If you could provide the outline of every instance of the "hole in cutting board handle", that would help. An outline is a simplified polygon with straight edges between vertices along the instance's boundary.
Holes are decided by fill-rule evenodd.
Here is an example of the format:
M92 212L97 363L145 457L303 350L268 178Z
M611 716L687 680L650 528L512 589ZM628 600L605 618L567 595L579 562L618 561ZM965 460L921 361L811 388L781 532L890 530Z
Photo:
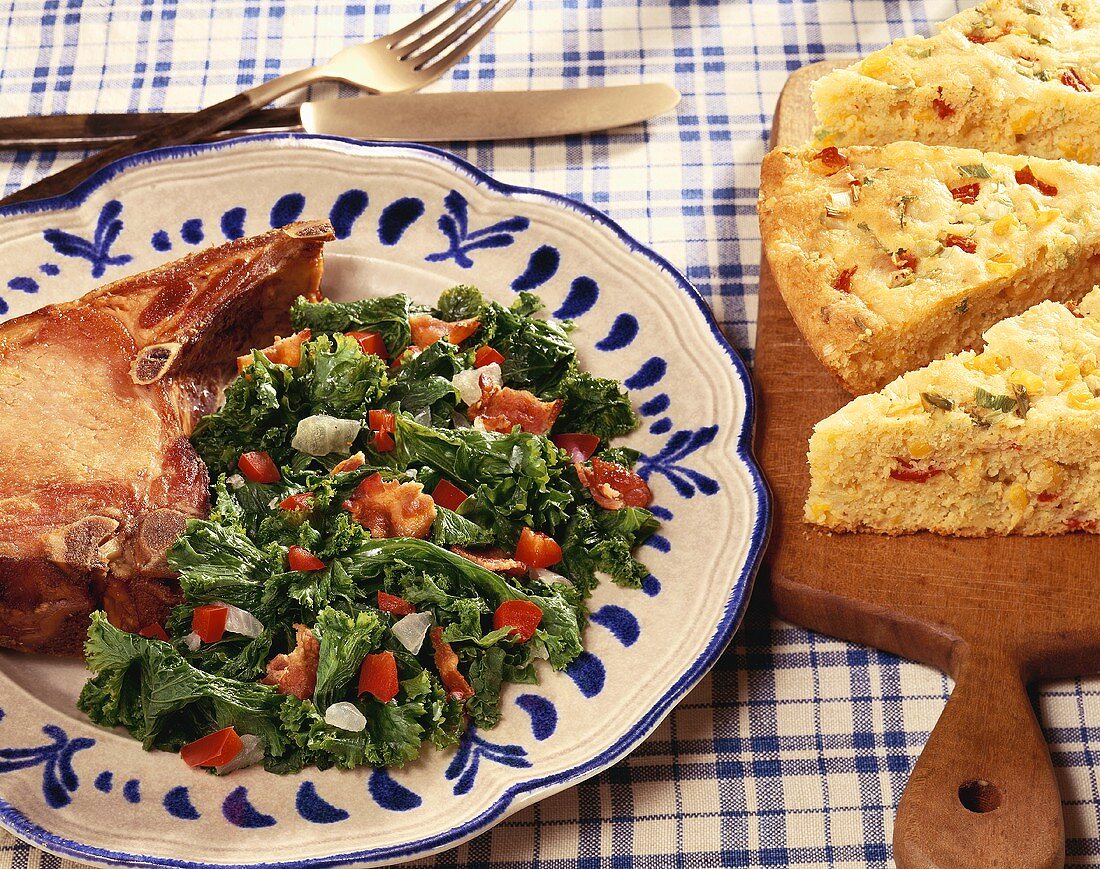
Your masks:
M992 812L999 808L1002 802L1002 795L1000 790L996 785L984 780L971 780L959 786L958 795L959 799L964 808L973 813L980 814Z

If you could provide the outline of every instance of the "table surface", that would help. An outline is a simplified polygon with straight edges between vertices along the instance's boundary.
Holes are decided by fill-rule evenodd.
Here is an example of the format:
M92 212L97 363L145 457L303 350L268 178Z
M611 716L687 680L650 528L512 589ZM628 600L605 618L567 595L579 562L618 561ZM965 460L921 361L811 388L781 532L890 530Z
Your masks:
M638 750L618 766L512 817L466 845L415 865L427 867L572 867L628 869L734 866L889 866L892 816L908 774L950 691L950 682L936 671L776 622L760 593L735 641L716 667ZM489 41L432 90L521 89L669 81L685 95L677 114L622 133L528 143L457 145L451 149L502 180L562 192L603 210L681 269L709 301L729 338L752 360L760 252L755 206L759 169L777 96L789 72L808 62L870 51L899 36L921 33L959 8L956 0L520 0ZM5 0L0 7L0 116L37 113L190 110L216 102L263 79L326 59L346 43L389 31L426 8L410 0ZM1100 681L1044 685L1037 700L1063 790L1070 865L1100 865ZM82 153L0 153L0 183L10 192L81 157ZM74 865L0 834L0 869L67 869ZM313 96L335 96L337 86L318 86Z

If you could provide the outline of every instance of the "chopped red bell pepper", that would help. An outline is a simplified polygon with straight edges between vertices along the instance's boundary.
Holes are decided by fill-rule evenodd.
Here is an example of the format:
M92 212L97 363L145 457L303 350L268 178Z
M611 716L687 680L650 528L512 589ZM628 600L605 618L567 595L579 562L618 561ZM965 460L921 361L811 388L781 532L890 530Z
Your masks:
M457 510L462 503L469 497L466 493L445 478L441 478L431 493L431 497L436 504L450 510Z
M312 507L313 493L307 492L301 492L289 496L280 502L280 508L287 511L303 511L308 510Z
M370 694L383 703L389 703L398 693L399 685L396 661L393 652L388 650L380 653L366 655L361 665L358 687L358 695Z
M954 234L947 234L943 240L944 247L956 247L967 253L976 253L976 241L971 238Z
M530 568L543 568L552 566L560 562L562 558L562 550L559 544L547 535L525 527L521 533L515 555L516 559L524 563Z
M369 331L352 331L345 333L347 336L355 339L358 343L363 353L369 355L375 355L388 360L388 350L380 333Z
M138 634L143 637L161 640L165 642L169 642L169 637L163 626L158 623L154 622L141 629Z
M1091 92L1091 87L1085 82L1076 69L1070 67L1060 75L1060 79L1061 83L1079 92Z
M239 754L243 747L243 742L234 727L230 726L185 745L180 750L181 757L189 767L216 767L225 765Z
M384 431L380 431L375 434L372 444L375 450L380 453L387 453L393 451L395 447L395 442L392 434Z
M476 352L474 362L475 368L480 368L495 363L500 364L505 361L505 357L492 347L486 345L479 348Z
M378 607L381 611L400 616L410 615L416 611L414 605L400 596L391 594L383 591L378 591L377 596Z
M242 454L238 461L238 467L247 480L252 482L267 484L278 482L281 478L281 474L268 453L264 451L252 451Z
M904 459L898 459L898 466L892 469L889 474L892 479L904 482L922 483L943 472L941 468L930 467L926 468L920 468L914 467L913 463Z
M228 613L228 607L224 605L203 605L194 609L192 617L192 632L198 635L201 640L206 643L218 642L224 636Z
M812 159L819 161L825 166L833 170L831 175L850 164L848 160L835 146L828 146L814 155Z
M600 438L593 434L579 433L563 433L551 437L552 442L561 449L569 453L572 462L579 463L587 461L599 446Z
M458 658L451 645L442 639L443 631L442 626L435 626L429 634L434 651L434 660L444 687L451 696L462 701L474 695L473 690L465 678L458 669Z
M859 266L854 266L842 270L830 285L835 289L841 292L847 293L851 293L851 281Z
M517 642L526 643L531 639L543 616L541 608L531 602L523 600L512 600L503 602L496 610L493 619L494 631L506 627L512 627L511 635Z
M1015 171L1015 179L1018 184L1033 186L1042 194L1048 196L1052 196L1057 195L1058 191L1057 186L1042 181L1036 177L1029 164L1022 169Z
M975 181L970 183L964 184L954 188L949 188L954 200L964 204L971 204L975 203L981 188L980 182Z
M382 409L373 409L368 411L368 426L373 431L391 433L395 432L395 416L393 412Z
M307 550L298 546L290 546L288 552L288 565L290 569L295 571L310 572L322 570L326 567L325 563Z

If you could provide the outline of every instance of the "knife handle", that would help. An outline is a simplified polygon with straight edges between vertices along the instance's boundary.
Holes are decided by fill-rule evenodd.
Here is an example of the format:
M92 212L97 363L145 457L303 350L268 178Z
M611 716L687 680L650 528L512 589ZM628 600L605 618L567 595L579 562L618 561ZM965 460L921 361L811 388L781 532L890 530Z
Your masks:
M266 82L207 108L160 124L140 136L118 143L14 193L0 200L0 206L60 195L68 192L88 177L120 158L154 148L192 143L211 135L282 95L321 79L319 68L312 67L284 75Z
M247 94L241 93L227 100L181 118L158 125L145 134L116 144L18 191L0 200L0 206L59 195L69 191L85 179L118 159L138 152L168 145L187 144L209 135L249 113L255 107Z

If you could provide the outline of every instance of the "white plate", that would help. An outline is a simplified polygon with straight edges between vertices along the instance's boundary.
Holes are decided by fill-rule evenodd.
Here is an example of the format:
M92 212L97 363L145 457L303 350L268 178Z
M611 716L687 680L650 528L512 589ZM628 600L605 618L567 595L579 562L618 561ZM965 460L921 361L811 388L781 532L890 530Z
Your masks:
M626 441L644 453L639 468L650 481L663 528L639 554L654 574L642 592L603 584L594 595L584 654L565 675L545 672L540 686L510 686L503 695L504 721L491 731L470 733L456 753L426 749L423 759L399 771L307 771L282 778L253 768L222 779L187 769L173 754L147 753L125 734L95 729L73 706L85 673L79 663L0 654L0 823L42 848L89 862L194 867L212 865L327 866L376 864L418 857L459 843L515 811L614 763L638 745L716 660L740 621L767 533L767 491L750 453L753 402L746 368L719 332L701 298L669 264L589 208L552 194L503 186L462 161L428 148L357 143L323 137L266 136L206 146L163 149L116 162L66 197L0 209L0 312L8 317L80 295L94 286L242 234L253 234L298 218L330 217L340 238L327 247L326 293L336 298L405 291L424 301L454 283L472 283L505 303L521 288L539 292L555 316L574 318L581 363L596 373L625 380L644 425Z

